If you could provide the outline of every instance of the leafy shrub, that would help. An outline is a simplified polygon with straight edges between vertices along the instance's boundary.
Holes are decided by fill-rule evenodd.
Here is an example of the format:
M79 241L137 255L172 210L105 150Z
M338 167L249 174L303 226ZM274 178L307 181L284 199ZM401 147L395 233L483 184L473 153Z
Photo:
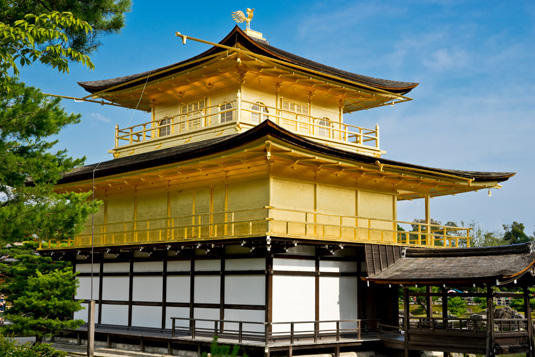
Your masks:
M2 354L2 356L19 357L66 357L66 352L55 350L51 345L47 344L41 344L31 345L30 343L26 343L21 345L17 344L14 340L5 338L4 336L0 334L0 351Z

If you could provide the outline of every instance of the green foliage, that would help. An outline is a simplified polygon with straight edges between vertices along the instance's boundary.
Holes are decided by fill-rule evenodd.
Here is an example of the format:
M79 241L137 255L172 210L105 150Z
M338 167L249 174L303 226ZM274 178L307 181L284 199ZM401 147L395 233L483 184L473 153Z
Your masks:
M28 343L20 345L14 341L6 338L0 334L0 350L3 356L20 357L64 357L67 355L66 352L56 350L48 344L42 344L32 345Z
M231 351L231 347L227 345L219 345L218 340L218 336L214 336L212 342L210 351L211 357L233 357L237 357L240 349L239 345L234 345ZM203 352L200 357L208 357L208 352ZM244 352L243 357L248 357Z
M535 238L527 235L524 231L524 224L515 221L510 225L503 225L504 230L505 232L503 237L504 241L508 244L514 244L530 242L535 240Z
M119 32L125 25L125 14L131 10L131 0L93 0L89 1L73 0L4 0L0 2L0 21L6 24L13 25L17 20L24 19L26 14L40 15L55 12L63 13L68 12L72 14L75 19L82 20L92 27L92 31L87 32L84 28L77 28L73 26L61 27L68 38L66 44L72 49L84 54L89 54L98 48L100 44L98 40L100 36Z
M522 298L513 298L511 301L509 306L516 311L525 312L524 303L524 299ZM535 309L535 287L531 287L530 289L529 287L529 296L534 298L530 298L529 302L531 310ZM519 293L522 290L518 289Z
M461 317L465 315L467 311L467 306L466 302L463 298L458 296L453 296L455 297L449 297L448 300L448 311L452 314L458 317Z
M5 327L7 332L14 335L34 335L38 343L42 342L43 337L52 336L57 332L66 329L75 329L83 324L83 320L72 320L71 317L73 313L82 309L81 302L73 300L78 285L77 276L67 262L54 262L49 258L27 255L16 257L22 261L12 266L8 271L11 278L8 282L9 299L12 303L12 307L6 311L6 318L13 323ZM47 273L42 273L39 268L43 269Z
M10 87L6 84L11 70L15 76L19 76L19 66L29 65L36 61L49 65L61 72L68 72L68 61L78 62L92 69L94 67L88 56L70 47L68 34L69 30L76 32L83 31L87 33L91 31L91 26L86 22L78 19L68 12L54 12L44 13L37 16L30 13L10 24L0 22L0 83L5 91Z
M50 239L64 239L71 238L80 231L88 216L97 210L98 204L86 201L91 193L68 193L60 194L53 191L53 185L61 178L62 173L82 164L84 159L73 159L67 156L65 151L49 152L57 141L48 141L47 137L57 134L64 126L79 122L79 115L67 114L57 98L50 100L36 88L28 87L12 78L9 82L10 92L0 92L0 242L15 242L38 238L45 240ZM33 183L28 185L30 177Z

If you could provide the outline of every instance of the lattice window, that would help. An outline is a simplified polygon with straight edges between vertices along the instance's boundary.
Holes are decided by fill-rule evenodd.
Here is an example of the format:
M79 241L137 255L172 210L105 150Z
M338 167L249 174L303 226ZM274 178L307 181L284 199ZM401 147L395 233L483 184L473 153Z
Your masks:
M171 134L171 130L172 118L170 117L165 117L165 118L159 121L158 125L160 126L159 131L159 135L160 137L169 135Z
M232 121L234 112L233 113L233 108L232 104L227 102L228 103L224 103L219 106L220 114L220 121L221 123L228 122Z
M201 101L192 102L181 106L180 114L179 129L181 131L191 130L195 129L200 128L201 124L201 118L204 114L205 102L204 100L199 100Z
M250 118L252 123L259 123L268 119L270 117L266 114L269 112L267 107L262 103L258 102L252 105L251 106L251 114Z
M323 118L318 120L318 124L319 126L318 131L318 135L321 136L325 137L329 137L329 129L331 125L329 118L325 117Z

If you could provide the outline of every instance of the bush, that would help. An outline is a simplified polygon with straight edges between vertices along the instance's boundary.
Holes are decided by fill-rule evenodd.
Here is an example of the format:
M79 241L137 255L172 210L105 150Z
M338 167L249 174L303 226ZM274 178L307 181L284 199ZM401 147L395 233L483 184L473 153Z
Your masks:
M0 351L2 352L2 356L19 357L66 357L66 352L55 350L51 345L47 344L42 344L32 345L28 343L20 345L13 340L5 338L4 336L0 334Z

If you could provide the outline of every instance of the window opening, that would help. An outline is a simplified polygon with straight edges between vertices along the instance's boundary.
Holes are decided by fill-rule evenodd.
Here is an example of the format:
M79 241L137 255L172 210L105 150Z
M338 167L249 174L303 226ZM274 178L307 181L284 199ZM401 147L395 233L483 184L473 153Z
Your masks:
M233 107L232 104L227 102L228 103L224 103L219 106L220 114L220 121L221 123L228 122L232 121L234 112L232 111Z
M267 107L262 103L261 102L257 102L257 103L251 105L251 122L256 123L260 123L270 118L267 114L269 112Z
M171 128L172 118L170 117L165 117L165 118L159 121L158 125L160 126L159 131L159 135L160 137L170 135L171 133Z
M325 137L329 137L329 132L330 122L329 118L325 117L321 119L319 119L318 124L319 126L318 131L318 135L321 136Z

